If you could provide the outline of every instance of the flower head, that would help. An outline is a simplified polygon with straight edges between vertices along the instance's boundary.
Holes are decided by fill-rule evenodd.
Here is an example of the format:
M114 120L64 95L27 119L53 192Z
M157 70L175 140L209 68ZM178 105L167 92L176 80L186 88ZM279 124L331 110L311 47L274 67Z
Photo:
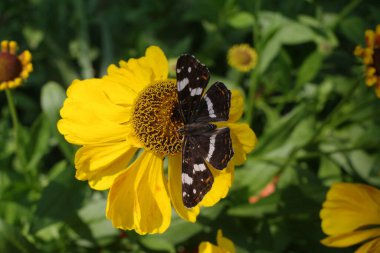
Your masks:
M5 40L1 42L0 63L0 90L3 90L18 87L29 75L29 74L33 69L31 61L32 57L30 51L26 50L22 53L20 55L16 55L17 47L17 43L14 41L5 41Z
M217 246L209 242L202 242L199 246L199 253L235 253L235 249L234 245L232 241L225 237L223 237L222 231L219 229L217 233Z
M235 45L231 48L229 49L227 57L228 63L230 66L242 72L247 72L255 68L257 61L258 58L256 50L248 45L249 44L238 44L240 45Z
M256 143L255 135L248 125L236 122L241 116L243 107L242 96L238 91L232 91L230 115L229 121L225 123L230 129L235 155L226 168L222 171L211 168L214 179L213 187L198 205L190 209L186 208L182 202L181 153L183 137L178 130L183 126L176 108L178 99L176 80L168 78L168 61L159 47L152 46L147 49L144 57L120 62L120 68L112 64L108 69L108 74L100 79L75 80L67 90L67 98L60 112L62 118L58 123L58 129L68 142L82 146L77 152L75 158L76 178L80 180L88 180L90 187L97 190L109 190L106 214L116 228L134 230L140 234L151 233L162 233L168 228L171 219L172 207L174 207L179 216L191 222L195 222L201 206L212 206L226 196L233 179L234 166L245 162L246 154L252 150ZM164 159L168 160L168 169L164 171Z
M336 183L331 188L327 194L327 198L320 213L322 221L322 230L329 236L321 241L324 245L331 247L348 247L360 243L364 244L355 252L377 252L380 247L380 190L367 185L347 183Z
M359 45L355 47L354 54L359 57L362 58L365 69L366 82L367 86L375 86L375 91L377 96L380 97L380 25L377 26L375 31L371 30L367 30L365 33L365 41L366 45L364 48Z

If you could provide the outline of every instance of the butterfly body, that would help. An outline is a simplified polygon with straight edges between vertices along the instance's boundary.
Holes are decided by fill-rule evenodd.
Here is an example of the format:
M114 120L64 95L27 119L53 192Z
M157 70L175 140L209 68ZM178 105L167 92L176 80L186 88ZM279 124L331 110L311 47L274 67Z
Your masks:
M189 123L191 124L184 125L184 127L179 129L179 132L183 134L188 136L190 135L194 136L201 135L214 130L217 128L215 124L207 123Z
M213 175L209 167L211 166L216 169L221 170L226 168L234 153L233 150L229 127L218 128L213 122L227 121L229 117L229 113L231 97L231 93L223 83L219 82L214 83L205 93L206 87L210 77L209 70L192 55L183 55L178 59L176 68L177 78L178 104L179 114L184 124L178 131L184 135L182 150L182 197L184 205L188 208L196 206L210 190L214 181Z

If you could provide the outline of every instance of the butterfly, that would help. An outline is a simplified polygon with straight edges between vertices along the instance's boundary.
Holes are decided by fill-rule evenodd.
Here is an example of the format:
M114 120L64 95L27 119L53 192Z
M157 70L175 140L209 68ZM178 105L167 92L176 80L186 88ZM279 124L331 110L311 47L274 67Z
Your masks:
M214 181L213 176L209 168L209 164L216 169L221 170L227 167L228 163L234 155L230 133L230 129L227 127L218 128L213 122L227 121L229 117L229 112L231 104L231 93L222 82L215 82L205 93L205 89L210 79L210 73L207 67L199 62L194 56L186 54L179 57L176 65L176 69L178 100L178 108L180 116L185 125L178 131L184 135L182 150L182 197L184 205L188 208L192 208L198 204L210 190Z

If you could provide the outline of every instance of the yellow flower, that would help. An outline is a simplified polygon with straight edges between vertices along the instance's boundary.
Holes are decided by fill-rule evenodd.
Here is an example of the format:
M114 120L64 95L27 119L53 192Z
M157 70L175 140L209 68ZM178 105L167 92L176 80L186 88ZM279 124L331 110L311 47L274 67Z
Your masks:
M366 47L364 48L359 45L355 47L354 54L362 59L366 70L365 73L366 78L365 81L367 86L374 86L376 94L380 99L380 25L377 26L375 31L371 30L367 30L365 33L365 37Z
M331 188L327 194L327 198L320 213L322 221L322 230L329 236L321 241L324 245L331 247L346 247L361 243L365 243L355 253L374 252L379 252L380 246L380 190L370 186L362 184L344 183L336 183Z
M1 42L0 65L0 90L3 90L18 87L29 75L29 74L33 69L31 61L32 57L30 51L26 50L22 53L20 55L16 55L17 47L17 43L14 41L7 41L5 40Z
M257 61L258 58L256 50L248 45L249 44L238 44L240 45L235 45L231 48L229 49L227 57L228 63L230 66L242 72L247 72L255 68Z
M224 238L221 230L218 230L217 235L217 242L218 246L211 244L213 243L207 242L202 242L199 246L199 253L235 253L235 248L233 243L232 242L232 241L225 237Z
M77 152L75 158L76 178L80 180L88 180L90 187L97 190L109 190L106 214L116 228L135 231L140 234L165 232L169 225L173 206L180 217L191 222L195 222L201 206L212 206L226 196L233 179L234 165L242 164L246 158L246 154L252 150L256 143L255 135L248 125L236 122L241 116L243 108L242 95L237 91L232 91L230 118L226 124L230 129L235 154L227 167L221 171L211 168L215 180L212 188L195 208L187 209L182 203L181 158L182 139L178 132L178 127L182 124L172 112L178 102L176 80L168 78L168 61L161 49L152 45L147 49L144 57L120 62L120 68L112 64L108 69L108 74L100 79L75 80L67 90L67 98L60 112L62 118L58 123L58 129L68 142L82 146ZM168 160L168 171L164 171L164 159Z

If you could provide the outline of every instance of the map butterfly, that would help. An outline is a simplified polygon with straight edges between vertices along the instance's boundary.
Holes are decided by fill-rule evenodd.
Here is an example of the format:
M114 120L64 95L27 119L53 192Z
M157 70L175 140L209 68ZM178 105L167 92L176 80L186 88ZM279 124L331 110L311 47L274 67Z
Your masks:
M178 130L184 135L184 139L182 149L182 197L184 205L188 208L192 208L198 204L210 190L214 181L213 176L209 168L209 164L216 169L221 170L227 167L228 163L234 154L230 133L230 129L227 127L218 128L213 122L227 121L229 117L229 113L231 102L231 93L223 83L219 82L214 83L205 93L205 89L210 79L210 73L206 66L202 64L192 55L185 54L179 57L176 67L178 99L179 104L178 109L181 118L184 123L184 127Z

